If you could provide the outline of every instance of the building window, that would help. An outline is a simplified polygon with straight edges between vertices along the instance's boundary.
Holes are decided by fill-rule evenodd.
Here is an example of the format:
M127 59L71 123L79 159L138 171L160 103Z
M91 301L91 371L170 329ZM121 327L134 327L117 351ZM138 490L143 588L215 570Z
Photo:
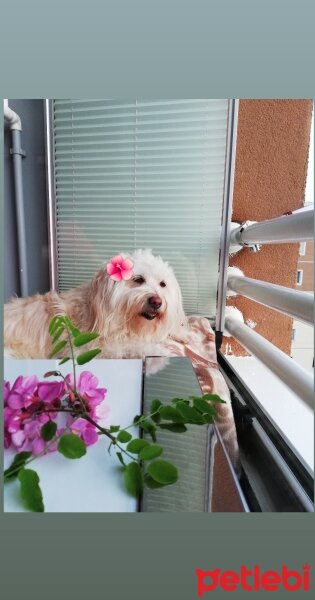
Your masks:
M292 328L291 336L291 340L294 341L295 341L296 331L296 329L294 328Z
M298 270L297 273L297 285L301 286L302 285L303 277L303 270Z
M299 254L301 256L305 256L306 252L306 242L302 242L300 243Z

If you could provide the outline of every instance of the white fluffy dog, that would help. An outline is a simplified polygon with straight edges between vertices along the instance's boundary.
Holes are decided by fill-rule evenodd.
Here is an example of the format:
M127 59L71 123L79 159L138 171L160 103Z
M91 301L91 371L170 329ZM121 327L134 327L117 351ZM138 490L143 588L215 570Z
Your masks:
M187 323L183 308L181 291L172 269L160 256L155 257L150 250L138 250L131 254L121 254L122 257L131 259L133 263L133 275L129 280L115 281L107 274L106 263L91 281L69 291L58 293L52 291L44 295L38 295L20 299L16 298L5 304L4 321L4 343L6 355L18 358L48 358L52 349L51 339L48 330L49 322L55 314L67 314L78 328L83 331L97 331L101 336L95 340L94 345L101 348L103 357L141 357L147 355L165 354L158 345L169 337L184 342Z

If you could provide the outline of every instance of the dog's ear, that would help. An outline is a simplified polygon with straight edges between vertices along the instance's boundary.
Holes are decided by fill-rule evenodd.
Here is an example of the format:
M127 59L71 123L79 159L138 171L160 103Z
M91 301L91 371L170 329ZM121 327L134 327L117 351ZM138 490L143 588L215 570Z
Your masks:
M108 328L108 321L110 314L110 299L112 294L114 283L112 279L107 275L106 264L97 273L91 281L88 291L88 301L90 313L90 330L95 331L105 336Z

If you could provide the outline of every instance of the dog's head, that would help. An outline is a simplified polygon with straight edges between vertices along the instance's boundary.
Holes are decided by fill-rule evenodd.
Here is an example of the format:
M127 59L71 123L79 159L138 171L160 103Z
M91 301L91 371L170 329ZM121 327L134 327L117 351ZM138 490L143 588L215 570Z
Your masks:
M113 334L119 336L134 334L146 340L160 341L169 336L180 337L186 321L182 303L182 298L180 289L172 268L158 256L153 256L151 250L138 250L131 254L120 253L122 257L131 259L133 263L133 275L129 280L113 281L106 271L106 265L99 271L92 282L90 299L94 317L94 328L105 335Z

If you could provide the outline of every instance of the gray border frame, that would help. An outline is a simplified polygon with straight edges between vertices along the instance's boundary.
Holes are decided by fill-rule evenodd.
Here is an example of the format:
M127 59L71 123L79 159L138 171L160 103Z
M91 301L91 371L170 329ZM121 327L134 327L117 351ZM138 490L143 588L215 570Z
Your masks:
M314 0L266 0L262 3L245 0L218 2L211 0L182 1L178 0L90 1L89 3L55 0L54 4L32 0L15 5L3 4L2 12L3 33L0 39L1 56L6 58L1 79L2 97L17 98L74 97L173 97L306 98L315 97L314 63L315 45L314 29L315 5ZM37 600L70 597L94 600L112 595L117 600L135 596L140 600L159 600L163 597L184 600L197 598L195 569L238 569L243 565L279 570L283 564L299 569L307 562L312 565L311 580L314 588L314 514L148 514L136 515L114 514L70 515L0 514L2 551L1 580L4 597L13 600L25 596ZM235 600L244 600L244 590L238 589L230 596ZM276 600L288 597L284 589L272 593ZM306 593L295 592L291 598L308 597ZM0 172L3 193L3 148ZM224 591L216 591L212 598L224 597ZM0 220L3 225L3 203L0 203ZM0 264L3 282L3 260Z

